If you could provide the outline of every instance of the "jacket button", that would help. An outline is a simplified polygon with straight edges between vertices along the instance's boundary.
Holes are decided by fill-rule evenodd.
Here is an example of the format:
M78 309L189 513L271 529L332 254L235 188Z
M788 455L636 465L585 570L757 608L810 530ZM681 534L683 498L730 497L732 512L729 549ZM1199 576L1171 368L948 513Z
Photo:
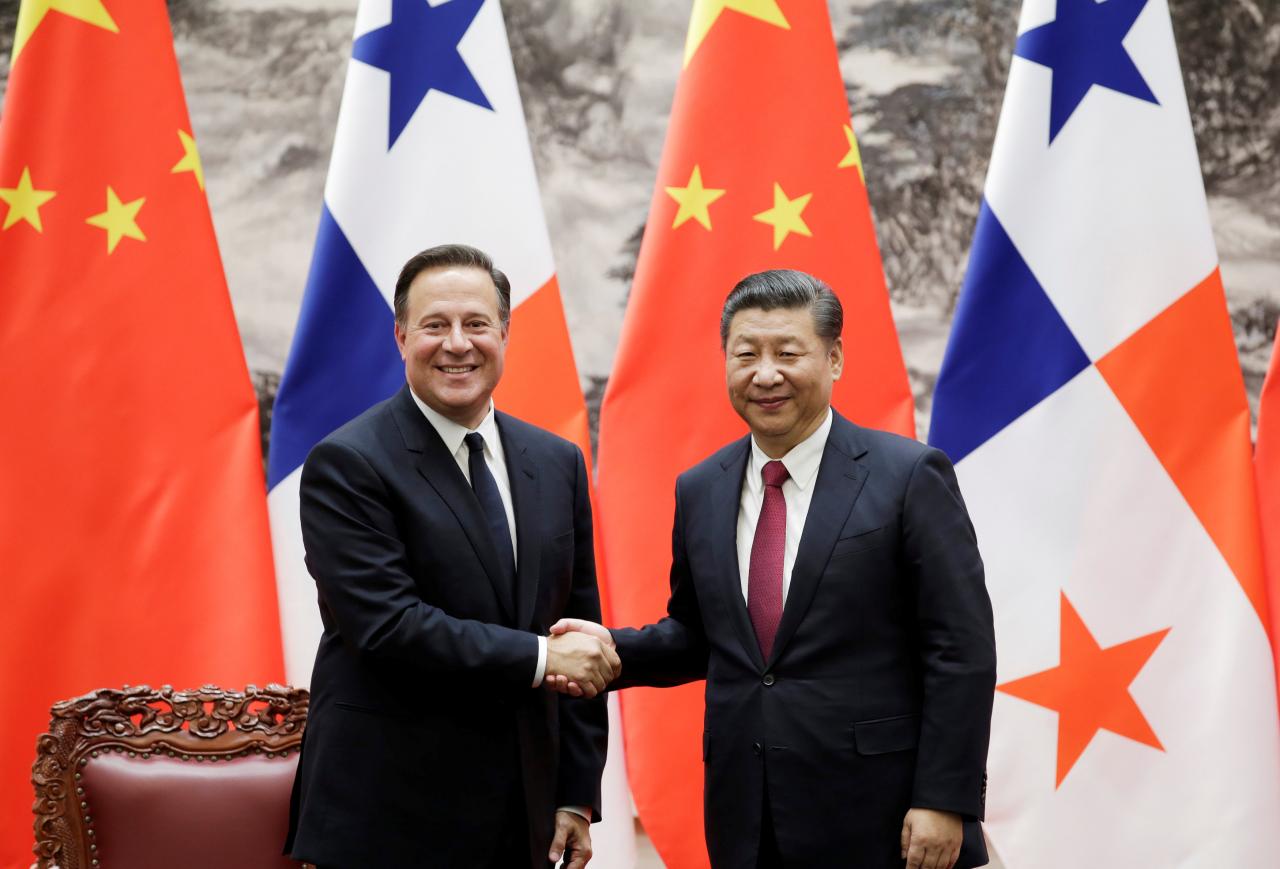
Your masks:
M752 744L753 754L760 755L762 752L762 743L756 742Z
M774 675L770 673L765 675L762 681L765 686L771 686L775 683L775 679Z

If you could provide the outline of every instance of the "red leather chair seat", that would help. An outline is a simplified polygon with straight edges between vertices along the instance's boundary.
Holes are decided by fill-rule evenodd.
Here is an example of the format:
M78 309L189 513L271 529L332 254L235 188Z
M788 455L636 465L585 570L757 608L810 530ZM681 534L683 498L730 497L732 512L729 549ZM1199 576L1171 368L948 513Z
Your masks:
M250 755L229 760L186 760L160 755L145 758L105 751L82 767L84 795L102 869L229 869L296 869L301 865L280 855L287 829L290 790L297 761L297 751L281 758Z

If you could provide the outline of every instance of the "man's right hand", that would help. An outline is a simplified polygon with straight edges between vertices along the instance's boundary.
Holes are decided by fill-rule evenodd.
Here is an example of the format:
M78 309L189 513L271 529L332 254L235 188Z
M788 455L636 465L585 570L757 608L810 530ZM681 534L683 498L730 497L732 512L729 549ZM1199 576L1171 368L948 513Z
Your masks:
M547 660L544 680L551 686L566 683L574 684L579 687L583 695L590 698L598 695L621 671L620 659L612 647L612 641L604 642L596 635L580 631L556 632L554 627L548 641Z

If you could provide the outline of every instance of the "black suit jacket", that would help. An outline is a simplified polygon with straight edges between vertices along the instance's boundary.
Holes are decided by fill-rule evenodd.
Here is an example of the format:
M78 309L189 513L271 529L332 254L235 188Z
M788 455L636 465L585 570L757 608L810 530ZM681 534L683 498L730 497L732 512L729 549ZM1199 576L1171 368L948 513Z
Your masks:
M763 660L741 591L735 536L742 484L750 449L749 437L736 441L685 473L677 480L669 616L643 629L617 629L614 634L624 668L616 685L670 685L705 677L705 823L710 860L717 869L755 868L764 799L768 798L778 846L788 866L899 868L902 819L910 806L958 812L967 819L962 867L986 863L979 824L984 806L986 757L995 678L992 614L976 540L950 464L942 453L906 438L861 428L835 415L819 471L770 660Z
M605 758L607 718L603 700L574 701L532 686L537 660L537 637L563 615L599 620L588 482L582 454L575 445L502 413L496 414L511 485L517 531L516 601L507 601L481 507L460 469L406 388L328 436L311 451L301 479L301 518L308 568L316 581L324 629L314 666L307 728L295 784L287 852L326 867L413 866L469 867L487 864L486 852L511 835L511 797L522 789L532 865L545 867L558 805L590 806L600 816L599 783Z

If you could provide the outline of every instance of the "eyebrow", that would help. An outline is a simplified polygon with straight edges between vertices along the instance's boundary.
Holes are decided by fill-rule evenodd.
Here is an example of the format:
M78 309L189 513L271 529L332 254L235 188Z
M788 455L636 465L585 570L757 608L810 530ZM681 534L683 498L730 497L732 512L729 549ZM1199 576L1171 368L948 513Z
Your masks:
M481 319L492 320L496 319L493 315L487 312L477 311L460 314L460 319L466 320L479 318ZM432 319L450 319L450 315L439 312L425 312L418 318L417 322L421 322Z
M756 344L768 342L799 342L802 340L797 335L788 333L774 336L761 336L750 334L740 335L730 341L730 345L743 342Z

